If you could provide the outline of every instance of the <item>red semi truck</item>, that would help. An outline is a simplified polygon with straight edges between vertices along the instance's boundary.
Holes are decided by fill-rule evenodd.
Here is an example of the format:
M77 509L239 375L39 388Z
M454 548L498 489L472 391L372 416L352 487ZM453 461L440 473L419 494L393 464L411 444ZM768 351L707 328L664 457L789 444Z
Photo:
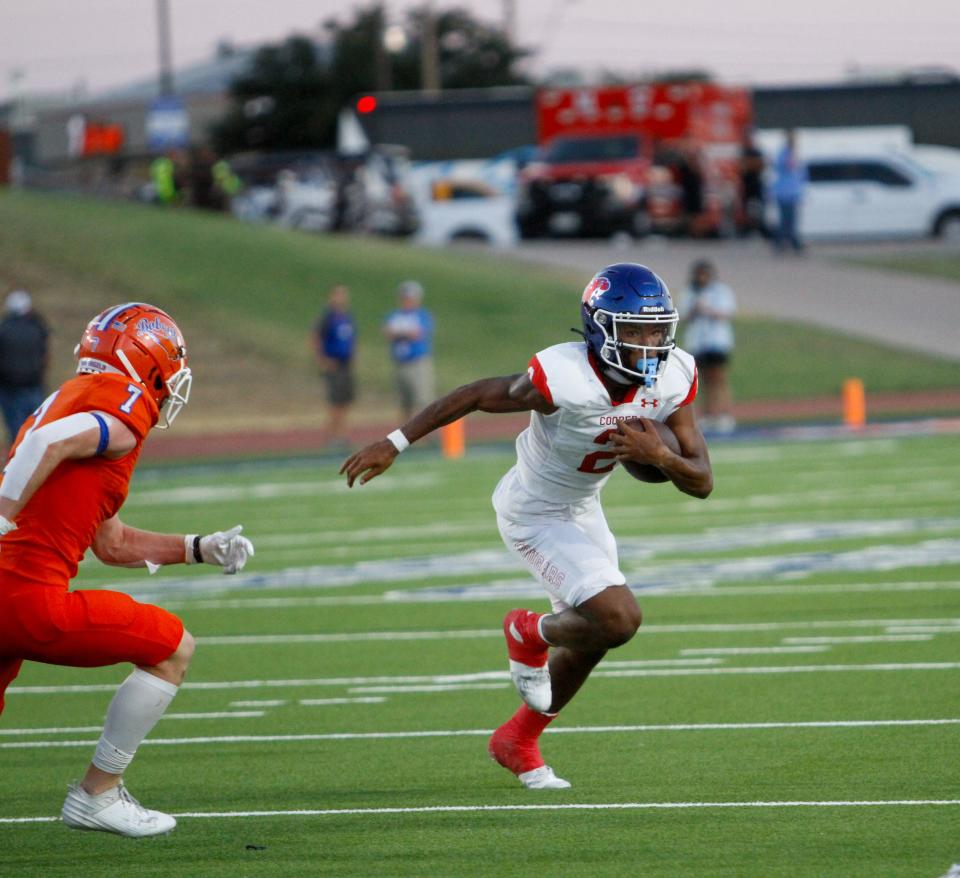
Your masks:
M749 91L709 83L693 82L563 89L542 88L536 95L539 158L522 171L518 190L517 221L522 237L549 235L604 236L624 231L637 237L650 231L671 232L692 229L684 207L682 179L691 166L698 168L703 180L703 206L693 231L698 234L717 234L736 223L739 206L739 166L742 141L752 119Z

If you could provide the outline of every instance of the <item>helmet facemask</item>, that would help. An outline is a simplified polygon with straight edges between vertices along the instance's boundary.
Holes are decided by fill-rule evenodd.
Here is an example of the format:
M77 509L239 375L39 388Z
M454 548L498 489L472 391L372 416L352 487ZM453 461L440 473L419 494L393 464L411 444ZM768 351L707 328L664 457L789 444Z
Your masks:
M190 368L184 367L170 378L166 383L169 394L161 403L159 409L159 420L157 424L157 429L168 429L181 410L188 402L192 385L192 374Z
M617 313L597 308L592 315L592 320L603 335L603 342L598 352L599 358L621 376L627 376L631 383L638 382L649 388L654 386L662 371L669 355L675 346L675 338L678 322L678 315L675 311L658 314L640 315L631 312ZM621 327L626 324L653 325L665 326L666 332L661 345L638 345L621 340ZM640 351L635 368L629 367L626 355L627 351Z

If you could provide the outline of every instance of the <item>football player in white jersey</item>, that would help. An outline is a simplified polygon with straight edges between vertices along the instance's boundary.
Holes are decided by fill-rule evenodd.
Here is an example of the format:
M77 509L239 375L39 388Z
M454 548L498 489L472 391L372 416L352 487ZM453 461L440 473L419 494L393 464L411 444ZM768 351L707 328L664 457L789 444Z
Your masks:
M584 341L554 345L534 355L525 373L485 379L460 387L430 404L389 436L353 454L341 467L351 487L382 474L409 444L471 412L531 412L530 426L517 438L517 463L498 484L493 499L501 536L550 595L553 613L543 614L521 609L508 612L503 624L512 678L524 702L514 716L495 731L488 744L489 754L530 789L557 789L571 786L543 762L537 742L542 731L576 693L606 652L631 640L641 622L641 611L618 566L616 542L606 523L598 493L619 461L654 465L682 492L701 498L709 496L714 482L706 444L692 412L698 379L692 356L674 346L678 317L667 286L652 270L638 264L622 263L603 268L586 287L581 303ZM644 429L644 419L663 421L678 439L680 454L673 452L654 429Z

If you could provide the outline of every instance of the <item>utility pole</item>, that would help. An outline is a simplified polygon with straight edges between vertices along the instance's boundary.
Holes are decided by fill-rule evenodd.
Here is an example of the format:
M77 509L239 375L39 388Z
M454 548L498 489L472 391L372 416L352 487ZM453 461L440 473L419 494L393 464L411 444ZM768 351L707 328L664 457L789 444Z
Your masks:
M436 23L432 0L428 0L423 8L421 40L421 87L423 91L432 92L439 92L441 87L439 76L438 53Z
M374 59L376 90L382 92L392 90L392 63L385 42L385 31L386 17L384 9L381 5L375 12L374 27Z
M511 45L514 45L516 41L516 0L503 0L502 4L503 12L503 30Z
M173 82L169 0L156 0L156 7L159 65L159 92L161 96L173 95L174 91Z

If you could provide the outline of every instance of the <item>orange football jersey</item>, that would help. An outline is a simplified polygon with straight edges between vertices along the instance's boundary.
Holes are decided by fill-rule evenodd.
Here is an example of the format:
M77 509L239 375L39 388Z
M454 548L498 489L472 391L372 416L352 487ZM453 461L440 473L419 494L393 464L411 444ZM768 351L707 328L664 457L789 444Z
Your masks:
M143 439L157 422L159 414L156 403L139 385L122 376L113 374L82 374L68 381L49 397L23 426L10 453L11 457L22 440L32 429L79 412L101 411L124 423L137 438L136 448L122 458L111 460L103 456L63 461L37 490L15 519L18 528L5 535L0 545L0 586L29 583L65 586L76 574L78 566L101 524L117 513L127 496L130 480L142 447Z

